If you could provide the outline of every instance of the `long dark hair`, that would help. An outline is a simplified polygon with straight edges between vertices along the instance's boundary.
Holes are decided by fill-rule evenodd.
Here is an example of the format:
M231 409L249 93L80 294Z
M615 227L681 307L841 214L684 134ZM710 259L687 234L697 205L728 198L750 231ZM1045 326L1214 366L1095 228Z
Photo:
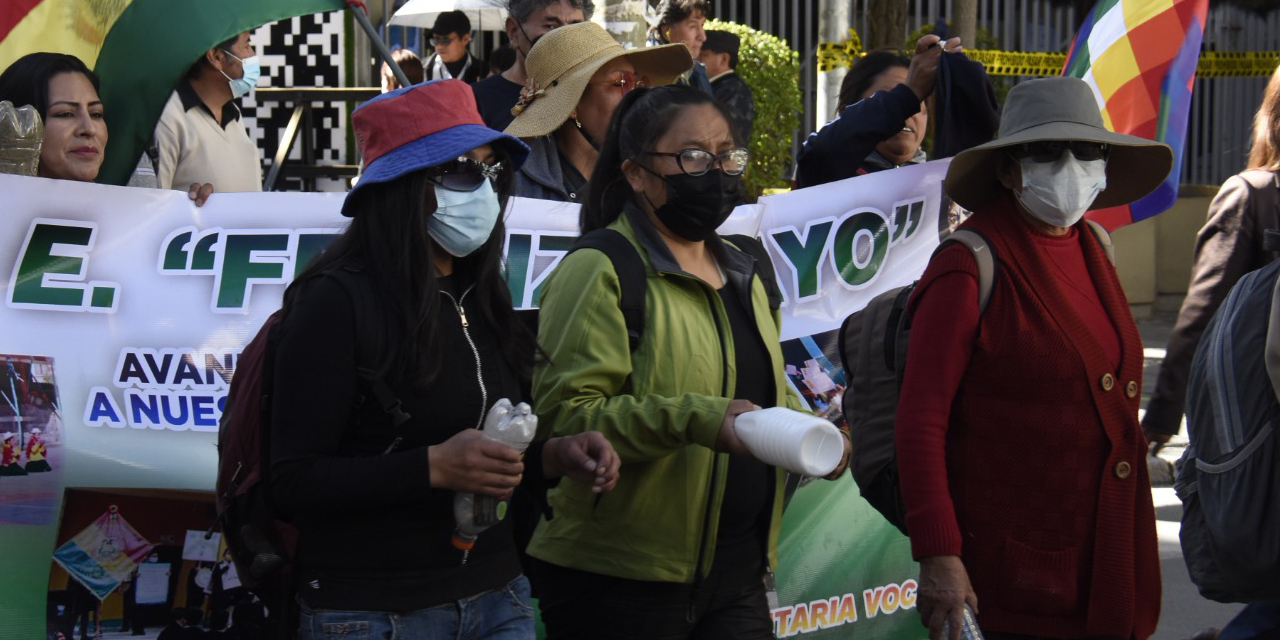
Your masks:
M78 58L71 55L59 53L38 52L26 55L13 62L0 76L0 100L10 101L16 107L31 105L36 108L42 119L46 117L49 104L49 84L51 79L61 73L79 73L85 76L93 87L94 91L100 93L100 83L98 77Z
M659 140L669 131L676 118L677 112L688 107L709 104L714 106L727 123L731 121L724 107L710 95L692 86L677 84L650 89L635 89L626 95L615 110L588 185L587 198L580 212L580 232L584 233L607 226L619 216L627 202L635 201L637 196L623 174L622 163L629 159L636 161L647 151L651 151Z
M853 65L842 81L838 98L837 115L847 106L862 100L864 94L874 82L876 77L890 68L898 67L910 69L910 61L895 50L878 50L869 53Z
M284 298L285 314L294 303L298 292L307 281L336 269L349 268L363 270L371 276L383 305L385 325L380 353L384 354L383 366L392 380L423 385L431 383L443 368L440 339L436 318L441 302L440 288L434 273L434 244L428 232L428 219L438 207L428 169L414 172L383 184L369 184L354 194L348 210L354 217L347 230L319 255L287 289ZM530 379L536 346L534 334L517 318L504 277L503 250L506 228L500 215L487 241L475 253L453 260L453 272L474 285L473 295L478 302L484 321L505 337L499 342L503 355L522 380ZM504 212L513 188L513 171L506 155L495 145L495 151L504 166L497 183L500 205Z

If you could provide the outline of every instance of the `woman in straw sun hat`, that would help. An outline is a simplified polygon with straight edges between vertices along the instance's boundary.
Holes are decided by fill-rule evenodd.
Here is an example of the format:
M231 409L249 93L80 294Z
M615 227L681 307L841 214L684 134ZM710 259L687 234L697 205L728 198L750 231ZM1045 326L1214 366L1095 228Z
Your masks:
M395 90L364 103L351 117L366 170L341 209L352 220L347 230L288 287L276 334L271 432L271 471L274 502L291 514L301 541L296 558L300 640L360 632L361 637L389 638L533 639L533 616L509 517L478 534L469 552L454 544L456 491L504 498L518 485L564 474L590 492L610 490L618 468L611 446L597 433L531 444L524 458L511 447L481 437L479 427L487 411L503 397L520 403L535 353L534 337L516 320L500 264L505 232L500 211L510 192L511 174L528 152L520 141L483 126L468 85L451 78Z
M962 246L948 246L933 256L908 305L914 324L897 415L897 454L913 554L921 566L918 609L934 640L947 620L955 633L968 604L987 638L1146 638L1156 629L1161 599L1160 569L1143 434L1136 420L1144 351L1107 250L1106 232L1080 221L1086 210L1127 204L1149 193L1169 175L1173 156L1166 145L1106 131L1091 89L1077 78L1051 78L1021 83L1009 93L997 139L953 158L943 186L957 203L975 213L960 227L982 234L999 265L987 306L980 312L974 253Z
M694 64L687 48L679 44L626 50L613 39L603 27L590 21L559 28L544 35L531 50L526 62L529 82L512 112L517 115L504 132L522 139L531 149L529 159L516 175L515 195L561 201L578 202L584 194L614 110L625 95L638 86L656 86L670 84Z

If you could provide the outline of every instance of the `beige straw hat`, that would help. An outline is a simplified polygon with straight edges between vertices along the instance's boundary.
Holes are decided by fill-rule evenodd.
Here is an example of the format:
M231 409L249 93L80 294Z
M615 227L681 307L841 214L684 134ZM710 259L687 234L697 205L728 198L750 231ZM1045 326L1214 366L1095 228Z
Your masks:
M1172 168L1172 151L1167 145L1138 137L1115 133L1106 129L1092 91L1084 81L1076 78L1056 77L1028 81L1015 86L1008 95L1002 115L997 139L962 152L951 160L944 183L944 189L958 204L971 211L988 202L1004 189L996 175L997 163L1009 147L1040 141L1086 141L1108 144L1109 148L1106 170L1107 188L1096 197L1089 209L1098 209L1128 204L1148 194L1166 179Z
M600 67L619 57L627 57L635 68L637 77L643 78L646 86L668 85L693 66L693 58L683 43L627 50L617 43L604 28L594 22L584 22L558 28L543 35L530 52L525 64L530 83L522 92L520 101L512 111L517 116L504 132L520 138L531 138L547 135L562 126L577 105L590 79Z

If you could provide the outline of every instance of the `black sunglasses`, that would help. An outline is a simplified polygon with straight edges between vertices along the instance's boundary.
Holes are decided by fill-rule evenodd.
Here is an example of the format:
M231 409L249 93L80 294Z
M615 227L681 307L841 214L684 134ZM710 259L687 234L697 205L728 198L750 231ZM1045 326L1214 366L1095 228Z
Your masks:
M1080 161L1106 160L1109 153L1109 146L1103 143L1084 141L1039 141L1019 145L1015 154L1019 159L1028 158L1037 163L1047 163L1056 162L1068 148L1074 157Z
M463 192L469 192L478 189L486 180L495 181L502 170L502 163L489 164L467 157L460 157L455 160L432 167L429 171L429 178L435 185L448 190Z

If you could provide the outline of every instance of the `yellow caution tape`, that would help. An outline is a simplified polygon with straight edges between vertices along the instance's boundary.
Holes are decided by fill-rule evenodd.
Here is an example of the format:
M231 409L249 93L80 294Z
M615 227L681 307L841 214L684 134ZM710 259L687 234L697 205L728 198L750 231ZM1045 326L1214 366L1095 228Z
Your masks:
M1065 64L1067 54L1047 52L1016 52L993 50L964 50L966 56L984 65L989 76L1059 76ZM1280 51L1260 51L1256 52L1201 52L1196 75L1201 78L1250 77L1268 77L1274 72L1280 60ZM820 43L817 50L818 70L822 72L849 67L858 59L865 55L860 39L856 32L850 28L849 39L841 43Z
M1269 77L1275 70L1280 58L1280 51L1263 51L1259 52L1203 52L1200 57L1196 75L1201 78L1246 77Z
M989 76L1060 76L1066 60L1066 54L1043 52L1020 52L965 50L964 52L967 57L984 65Z
M841 68L849 68L853 62L864 54L859 36L854 29L848 29L849 38L841 43L819 43L816 54L818 65L818 71L823 72L830 71Z

